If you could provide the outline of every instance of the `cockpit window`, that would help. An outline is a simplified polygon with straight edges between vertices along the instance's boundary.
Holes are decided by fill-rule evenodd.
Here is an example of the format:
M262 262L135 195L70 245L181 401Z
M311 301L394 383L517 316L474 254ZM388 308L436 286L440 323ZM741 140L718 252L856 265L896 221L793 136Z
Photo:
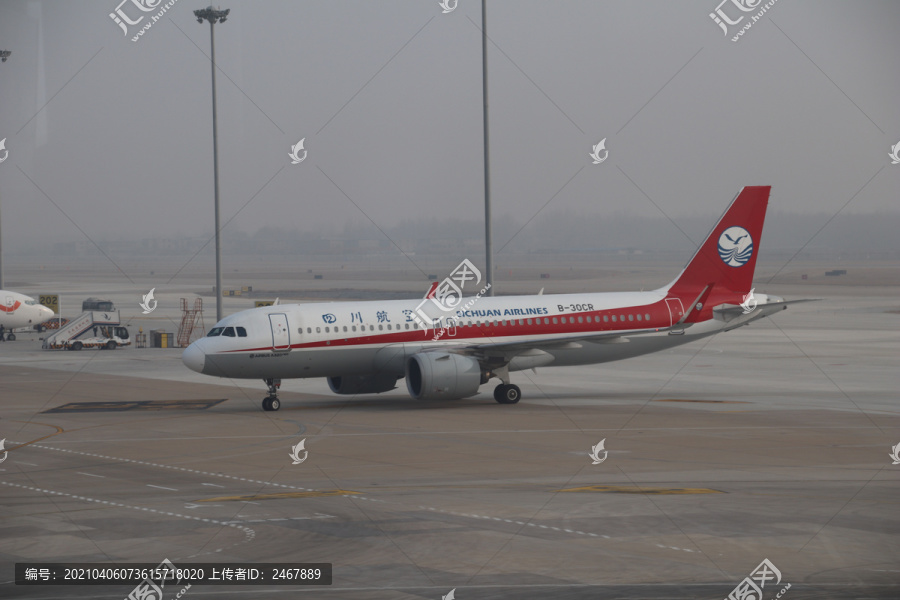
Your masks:
M243 327L235 327L238 337L247 337L246 329Z
M223 330L221 335L229 337L235 337L235 331L233 327L227 327Z
M27 305L36 305L37 303L36 301L32 300L26 300L25 303Z
M208 333L208 337L214 337L222 335L223 327L215 327Z

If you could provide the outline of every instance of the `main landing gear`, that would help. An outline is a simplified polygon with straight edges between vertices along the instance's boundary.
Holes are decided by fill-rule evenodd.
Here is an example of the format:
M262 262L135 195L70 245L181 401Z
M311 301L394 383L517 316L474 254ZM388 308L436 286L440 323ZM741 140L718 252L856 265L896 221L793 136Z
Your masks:
M280 409L280 401L277 397L277 391L281 384L281 379L265 379L264 381L268 388L268 396L262 400L262 407L264 411L276 411Z
M511 383L509 374L508 365L504 365L501 367L494 369L491 375L498 377L503 382L494 389L494 397L497 402L503 404L513 404L518 403L521 398L521 391L519 387Z
M513 404L518 403L521 397L521 391L519 387L513 384L499 384L494 391L494 397L497 402L503 404Z

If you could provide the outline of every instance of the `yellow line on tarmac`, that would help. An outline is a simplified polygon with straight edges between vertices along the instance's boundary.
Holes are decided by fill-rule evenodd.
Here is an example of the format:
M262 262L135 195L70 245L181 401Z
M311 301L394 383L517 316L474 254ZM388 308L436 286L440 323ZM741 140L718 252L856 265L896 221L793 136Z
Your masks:
M227 496L195 500L192 502L212 502L235 501L248 501L299 498L324 497L332 496L353 495L359 494L359 492L340 490L325 490L320 491L286 492L282 493L239 496Z
M50 437L60 434L64 432L63 428L55 425L29 421L23 421L13 420L12 422L41 425L54 428L57 430L55 433L51 433L45 436L26 442L10 448L7 450L15 450L22 447L41 441Z
M704 494L725 493L720 491L706 488L661 488L651 487L596 485L558 490L560 492L592 492L613 493L636 494L670 495L679 494Z

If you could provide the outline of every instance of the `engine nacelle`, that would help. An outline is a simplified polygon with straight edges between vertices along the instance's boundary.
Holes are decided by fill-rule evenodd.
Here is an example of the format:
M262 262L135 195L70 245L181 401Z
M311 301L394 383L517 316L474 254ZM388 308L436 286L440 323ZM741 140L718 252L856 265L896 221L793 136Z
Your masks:
M419 352L411 356L406 361L405 374L408 391L413 398L421 400L440 398L445 399L461 399L476 394L481 384L487 382L487 377L477 360L458 354L440 351Z
M372 393L382 393L396 388L397 377L391 374L385 373L378 373L373 375L336 376L328 377L327 380L330 388L335 394L350 395Z

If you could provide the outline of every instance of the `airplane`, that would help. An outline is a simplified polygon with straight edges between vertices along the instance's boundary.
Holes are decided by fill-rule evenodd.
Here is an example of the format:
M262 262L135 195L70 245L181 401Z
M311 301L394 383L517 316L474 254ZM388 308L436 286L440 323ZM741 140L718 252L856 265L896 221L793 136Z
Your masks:
M13 291L0 290L0 323L4 328L5 333L17 328L26 327L43 322L55 315L51 309L40 304L31 297ZM15 340L15 335L9 332L7 340Z
M754 294L752 283L771 186L744 186L685 267L671 283L653 291L489 297L462 298L461 285L480 281L480 274L468 260L436 291L437 281L424 299L295 304L267 306L241 311L223 318L203 337L186 348L181 359L193 371L218 377L263 379L269 391L261 406L268 412L281 408L277 393L282 379L326 377L331 390L338 394L381 393L395 389L403 377L413 399L458 399L473 396L490 378L500 379L493 396L501 404L517 404L522 390L511 382L510 373L531 368L596 364L658 352L743 326L805 300L788 301L768 294Z

